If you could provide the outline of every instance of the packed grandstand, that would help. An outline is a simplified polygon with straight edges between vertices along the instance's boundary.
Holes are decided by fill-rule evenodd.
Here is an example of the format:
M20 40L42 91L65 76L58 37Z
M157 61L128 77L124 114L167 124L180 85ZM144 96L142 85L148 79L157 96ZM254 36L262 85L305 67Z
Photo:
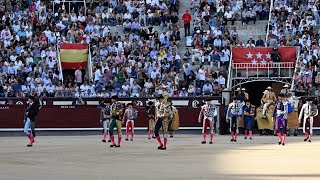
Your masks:
M223 89L229 87L229 82L232 58L232 48L239 47L252 48L269 46L273 47L296 46L298 50L291 89L303 95L320 95L319 48L320 42L318 28L320 20L318 12L319 5L318 1L297 1L289 0L285 1L227 0L195 0L191 2L175 0L89 0L83 1L37 0L1 0L0 5L0 28L1 32L0 43L0 97L24 97L36 93L45 97L110 97L114 95L121 97L153 97L167 89L171 97L210 96L220 96ZM87 44L90 63L84 65L80 63L73 66L70 74L63 73L64 69L60 62L65 60L60 56L62 44ZM254 30L244 27L249 26L260 32L259 36L251 37L245 33ZM270 61L277 62L278 56L271 54ZM240 27L244 33L239 32Z

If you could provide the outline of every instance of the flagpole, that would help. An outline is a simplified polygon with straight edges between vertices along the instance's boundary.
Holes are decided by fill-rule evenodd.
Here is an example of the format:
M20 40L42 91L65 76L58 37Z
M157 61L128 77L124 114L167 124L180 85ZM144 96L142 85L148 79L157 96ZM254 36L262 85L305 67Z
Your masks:
M232 83L231 79L232 73L232 68L231 70L232 66L232 45L231 47L231 53L229 61L228 74L227 85L227 89L231 90L232 85L230 84Z
M89 79L92 80L93 78L93 67L92 69L93 66L91 52L91 48L89 43L88 48L88 52L89 50L88 55L88 61L87 59L88 63L88 70L89 72L88 71L89 77Z
M267 43L269 35L269 31L270 25L271 15L273 8L274 4L273 0L271 0L269 12L268 22L267 27L267 32L265 40L266 40L265 44L266 48L268 46Z
M300 47L296 47L297 51L296 50L297 54L296 59L294 65L295 63L294 72L292 74L294 75L297 70L300 54ZM294 90L294 80L292 79L291 85L291 89L290 87L292 93L296 93L292 90ZM291 94L294 95L296 94Z
M64 81L62 67L61 63L60 52L60 46L59 45L61 44L57 43L57 49L56 47L57 51L57 56L58 54L57 58L58 62L57 63L60 74L59 72L59 80L61 77L62 84Z

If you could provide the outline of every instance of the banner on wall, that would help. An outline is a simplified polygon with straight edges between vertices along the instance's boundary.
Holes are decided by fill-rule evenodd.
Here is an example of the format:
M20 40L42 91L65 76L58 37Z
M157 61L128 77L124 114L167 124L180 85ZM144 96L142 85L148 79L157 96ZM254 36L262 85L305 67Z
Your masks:
M260 48L232 48L232 57L233 63L251 63L252 65L256 65L260 64L262 65L266 65L271 63L271 57L272 49L274 48L265 47L267 48L262 48L258 47ZM281 61L279 62L295 62L296 58L296 47L280 47L278 48L280 55L281 53Z

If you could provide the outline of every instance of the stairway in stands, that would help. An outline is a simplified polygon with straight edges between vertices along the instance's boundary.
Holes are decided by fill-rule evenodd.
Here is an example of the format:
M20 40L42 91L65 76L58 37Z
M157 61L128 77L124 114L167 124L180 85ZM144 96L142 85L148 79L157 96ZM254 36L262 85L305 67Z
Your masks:
M258 41L258 36L261 36L263 40L265 40L266 34L266 29L268 22L267 20L259 20L261 21L256 21L256 23L254 26L253 22L249 22L249 24L247 25L242 25L242 22L240 21L235 21L235 24L233 25L229 25L232 23L230 22L229 21L227 27L231 34L232 31L235 26L238 32L239 41L241 41L245 43L246 44L250 36L256 41L257 39Z
M180 0L179 15L179 29L181 36L181 38L180 43L178 48L179 50L179 54L182 59L185 52L186 46L186 40L184 30L184 24L182 18L183 14L185 13L186 9L190 10L192 1L190 1ZM193 28L193 24L191 22L190 33L192 33Z

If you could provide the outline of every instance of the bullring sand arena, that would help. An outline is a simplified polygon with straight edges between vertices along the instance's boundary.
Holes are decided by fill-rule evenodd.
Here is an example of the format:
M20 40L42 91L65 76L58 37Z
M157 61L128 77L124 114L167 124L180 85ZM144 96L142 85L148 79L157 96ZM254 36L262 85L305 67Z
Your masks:
M120 148L110 148L108 143L102 143L99 135L75 136L38 136L33 148L29 148L25 146L26 141L25 137L0 137L0 180L7 180L97 180L101 179L106 180L190 180L209 179L214 180L219 179L226 180L231 179L264 180L313 179L320 179L320 152L320 137L315 136L312 143L303 142L303 136L288 137L285 147L277 144L277 137L271 136L254 136L253 141L245 140L240 136L237 143L230 142L230 136L215 136L214 144L201 144L200 131L198 135L177 134L174 138L169 138L167 151L160 151L156 149L158 145L155 139L148 140L145 135L137 135L133 142L123 142Z

